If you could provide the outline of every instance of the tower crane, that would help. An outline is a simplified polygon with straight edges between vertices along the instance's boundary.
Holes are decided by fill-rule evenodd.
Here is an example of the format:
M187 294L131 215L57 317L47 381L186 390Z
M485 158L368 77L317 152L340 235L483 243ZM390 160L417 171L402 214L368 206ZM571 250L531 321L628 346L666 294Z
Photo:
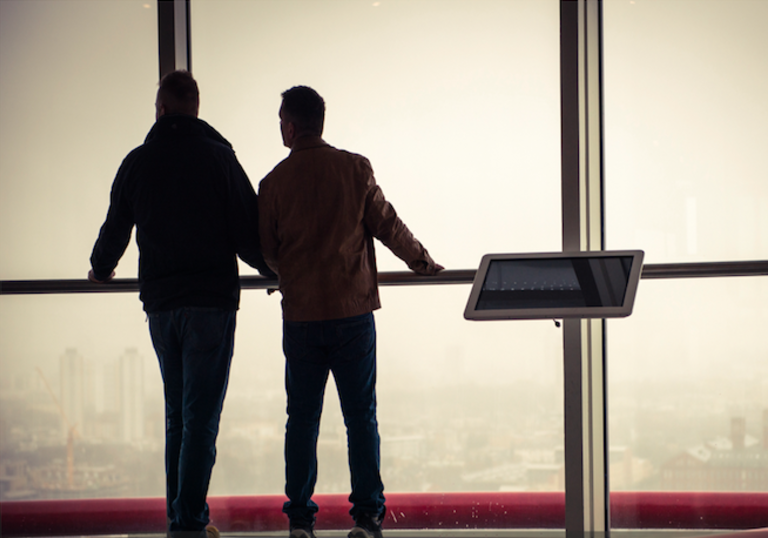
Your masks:
M77 432L76 425L71 424L59 401L56 397L51 387L41 369L36 366L35 368L41 377L63 420L67 431L67 464L66 468L67 472L67 483L69 490L73 489L74 483L74 441L78 434Z

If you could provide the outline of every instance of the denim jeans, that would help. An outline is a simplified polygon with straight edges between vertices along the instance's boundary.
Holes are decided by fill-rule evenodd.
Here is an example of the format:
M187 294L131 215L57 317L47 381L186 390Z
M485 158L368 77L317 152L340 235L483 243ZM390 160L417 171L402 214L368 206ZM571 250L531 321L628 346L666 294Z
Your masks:
M164 385L166 422L166 490L168 531L199 531L204 536L204 528L209 522L209 510L206 500L210 479L216 456L215 443L219 428L220 417L226 392L233 349L236 312L213 308L186 307L173 310L148 314L151 338L158 357Z
M285 447L286 471L286 494L289 500L284 504L283 511L288 515L292 527L313 527L318 506L311 500L317 479L317 442L324 392L329 372L333 373L347 430L348 454L351 477L350 513L354 519L363 514L376 518L385 514L383 486L380 475L380 441L376 416L376 335L373 315L369 314L336 320L309 322L296 322L284 321L283 347L286 358L286 388L288 400L288 416Z

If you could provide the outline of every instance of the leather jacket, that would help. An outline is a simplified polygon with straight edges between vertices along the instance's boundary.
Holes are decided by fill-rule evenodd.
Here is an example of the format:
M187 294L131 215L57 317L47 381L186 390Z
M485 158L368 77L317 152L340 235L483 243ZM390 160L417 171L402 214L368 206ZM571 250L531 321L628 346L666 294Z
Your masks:
M283 317L289 321L314 321L344 318L364 314L380 308L373 237L377 238L414 271L424 275L433 275L439 270L433 259L400 219L376 183L370 162L365 157L332 147L317 135L297 139L289 156L275 167L259 184L260 235L265 262L278 274L282 295Z

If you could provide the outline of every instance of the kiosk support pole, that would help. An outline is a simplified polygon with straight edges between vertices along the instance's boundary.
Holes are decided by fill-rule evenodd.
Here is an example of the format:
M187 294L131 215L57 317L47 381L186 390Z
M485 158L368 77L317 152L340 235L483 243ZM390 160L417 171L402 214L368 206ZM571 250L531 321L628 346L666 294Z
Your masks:
M608 475L604 357L602 350L603 336L603 320L581 320L569 319L563 321L564 343L565 415L565 454L566 538L594 537L598 538L608 535L609 529Z

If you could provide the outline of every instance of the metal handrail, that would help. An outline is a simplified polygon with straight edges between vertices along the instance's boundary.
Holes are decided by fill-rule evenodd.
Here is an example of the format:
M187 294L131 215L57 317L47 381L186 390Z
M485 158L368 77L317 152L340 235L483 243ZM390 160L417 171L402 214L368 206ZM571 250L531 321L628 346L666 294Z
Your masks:
M707 262L671 264L648 264L643 266L641 278L648 279L689 278L706 277L747 276L768 276L768 260L749 261Z
M666 264L645 264L640 278L648 279L690 278L740 276L768 276L768 259L751 261L713 262ZM139 290L138 280L134 278L119 278L100 285L83 279L31 280L8 280L0 281L0 295L26 295L49 294L135 292ZM409 271L381 272L378 276L379 285L386 286L429 285L440 284L468 284L473 282L476 271L472 270L445 270L434 276L421 276ZM251 275L240 277L241 289L277 289L277 281L266 277Z

